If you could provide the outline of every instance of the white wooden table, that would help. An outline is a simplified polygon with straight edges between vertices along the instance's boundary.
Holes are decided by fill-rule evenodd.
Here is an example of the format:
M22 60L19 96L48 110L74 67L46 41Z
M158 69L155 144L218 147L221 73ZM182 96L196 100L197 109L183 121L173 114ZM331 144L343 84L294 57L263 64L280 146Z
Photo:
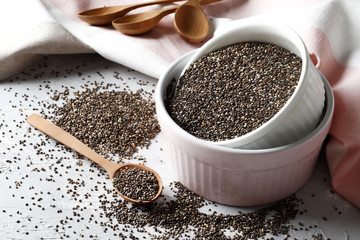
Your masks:
M73 92L80 90L82 85L97 81L122 84L114 75L121 76L133 91L143 87L148 91L155 90L156 80L106 60L95 54L91 55L55 55L46 57L10 79L0 82L0 239L59 239L64 236L73 239L113 239L114 233L110 229L105 233L99 223L107 220L100 217L99 200L98 196L105 193L104 188L112 188L110 180L87 160L72 159L73 153L69 151L62 151L53 139L47 140L45 136L32 129L31 134L27 133L31 127L25 121L26 117L33 113L40 113L42 109L47 113L51 113L51 109L44 109L40 101L49 105L55 101L50 98L55 90L64 91L64 86L69 88L71 97ZM312 235L321 236L325 239L360 239L360 210L345 200L333 191L327 165L325 159L320 159L309 182L295 194L305 202L300 208L306 211L291 222L300 229L299 222L305 225L318 225L316 229L294 231L290 231L291 239L312 239ZM159 172L164 182L164 195L172 195L168 184L174 180L167 165L161 142L161 136L157 136L149 149L141 150L137 155L142 156L147 160L146 164ZM239 211L251 211L251 208L241 208L217 205L216 212L235 213ZM77 189L77 196L73 197L67 193L74 188L68 181L84 181L84 186ZM43 141L47 143L39 148L45 153L38 154L33 147ZM150 82L144 86L137 84L139 80ZM80 212L75 209L87 207ZM81 218L73 216L81 213ZM63 159L60 166L58 159ZM99 191L94 191L97 184ZM86 192L91 195L85 198ZM142 237L142 233L135 233Z

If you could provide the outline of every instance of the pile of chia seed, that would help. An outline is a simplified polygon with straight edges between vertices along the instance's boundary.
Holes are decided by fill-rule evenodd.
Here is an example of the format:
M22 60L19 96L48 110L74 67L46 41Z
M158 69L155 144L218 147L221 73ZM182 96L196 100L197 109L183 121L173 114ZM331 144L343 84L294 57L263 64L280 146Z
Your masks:
M228 46L210 53L200 58L191 65L179 79L175 96L169 100L168 111L174 121L186 131L199 138L212 141L221 141L241 136L258 128L272 118L285 104L292 95L298 83L301 73L302 61L299 57L285 49L268 43L248 42Z
M68 99L63 106L55 106L54 115L57 116L54 123L77 138L95 151L104 155L109 154L117 154L122 157L131 157L140 148L149 146L151 141L160 131L160 127L155 116L155 106L154 102L143 98L140 91L134 92L111 90L112 91L104 90L104 86L98 86L92 89L89 88L81 92L80 91L75 93L76 98Z
M140 169L141 168L128 167L124 167L119 169L119 171L114 175L113 180L114 187L121 193L128 198L136 200L140 202L152 200L155 197L159 190L159 185L157 180L155 176L152 172Z

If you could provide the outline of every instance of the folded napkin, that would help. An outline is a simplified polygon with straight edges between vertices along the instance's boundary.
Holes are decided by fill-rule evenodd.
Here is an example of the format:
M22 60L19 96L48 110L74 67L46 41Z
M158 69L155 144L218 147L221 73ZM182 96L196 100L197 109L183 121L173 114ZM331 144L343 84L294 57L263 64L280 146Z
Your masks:
M360 106L359 102L360 76L360 2L356 0L289 0L224 0L203 7L209 16L211 25L210 39L214 30L225 28L244 18L255 17L274 20L287 24L299 33L303 39L316 65L329 81L334 91L335 99L335 111L329 139L326 146L327 159L334 189L347 200L360 207ZM204 43L190 44L179 37L173 27L173 15L166 16L149 34L138 36L126 36L116 31L110 26L100 27L90 26L79 19L76 13L90 8L114 5L118 5L120 1L108 0L69 0L65 1L47 0L5 0L0 3L1 9L5 9L0 16L2 37L0 39L0 79L6 78L20 71L43 54L78 53L97 52L106 58L156 78L160 76L172 61L189 51L199 47ZM121 4L132 4L140 0L122 0ZM163 4L142 9L145 10L163 7ZM15 8L18 13L14 16Z

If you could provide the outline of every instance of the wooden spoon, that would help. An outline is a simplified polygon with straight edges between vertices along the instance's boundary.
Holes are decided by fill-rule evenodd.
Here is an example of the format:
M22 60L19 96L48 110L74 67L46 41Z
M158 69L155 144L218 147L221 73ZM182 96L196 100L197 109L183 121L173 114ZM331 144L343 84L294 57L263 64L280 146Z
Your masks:
M138 35L143 34L149 31L156 26L159 21L165 16L169 14L174 13L180 6L174 6L169 8L140 13L131 15L124 16L116 19L112 23L113 27L124 34L131 35ZM222 1L220 0L201 0L200 4L208 4L213 2Z
M176 30L181 37L185 40L191 42L199 42L205 39L208 34L209 30L209 24L208 19L201 6L198 0L189 0L180 6L179 6L175 12L174 21L174 25ZM219 1L221 0L210 0L205 2L208 3L206 4ZM205 4L202 1L201 4Z
M124 15L134 9L142 7L156 4L176 2L177 1L183 1L181 0L159 0L155 1L136 4L119 6L113 6L91 9L78 13L79 18L85 22L86 22L92 25L104 25L109 24L115 19Z
M111 180L113 180L114 176L120 169L125 167L132 168L136 168L144 170L153 173L156 178L158 183L159 189L157 193L152 199L148 200L141 201L127 197L116 188L115 188L118 193L126 200L135 203L148 203L153 201L161 195L163 187L162 181L158 173L152 169L143 165L137 164L122 164L114 163L106 159L91 149L79 140L64 130L47 120L36 114L34 114L27 118L28 123L44 133L68 147L81 154L99 165L104 168L107 172Z

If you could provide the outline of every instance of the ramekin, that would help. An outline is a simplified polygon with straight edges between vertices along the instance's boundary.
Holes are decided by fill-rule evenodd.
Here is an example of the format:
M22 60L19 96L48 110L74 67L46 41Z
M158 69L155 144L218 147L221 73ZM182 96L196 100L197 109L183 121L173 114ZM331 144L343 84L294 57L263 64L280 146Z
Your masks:
M268 21L268 22L256 20L246 19L231 25L231 28L216 35L195 52L190 58L182 72L183 73L194 61L207 54L223 47L238 43L252 41L270 43L282 47L299 56L302 60L302 66L301 75L297 86L294 92L285 105L268 121L256 129L244 135L232 139L214 142L218 145L235 148L250 149L261 149L279 146L293 142L305 136L315 128L320 119L324 105L324 85L318 72L310 58L306 47L299 35L290 28L285 25L279 23Z
M156 107L157 115L161 129L161 137L166 155L166 160L177 181L181 182L188 189L209 200L223 204L237 206L252 206L270 203L281 199L294 193L306 183L312 172L324 140L328 133L333 115L334 99L332 91L326 79L319 73L325 88L326 103L320 121L312 131L300 139L289 144L274 148L262 149L235 149L217 145L211 142L197 138L187 132L175 123L166 110L166 102L170 84L179 77L184 67L194 52L190 52L174 62L160 78L156 90Z

